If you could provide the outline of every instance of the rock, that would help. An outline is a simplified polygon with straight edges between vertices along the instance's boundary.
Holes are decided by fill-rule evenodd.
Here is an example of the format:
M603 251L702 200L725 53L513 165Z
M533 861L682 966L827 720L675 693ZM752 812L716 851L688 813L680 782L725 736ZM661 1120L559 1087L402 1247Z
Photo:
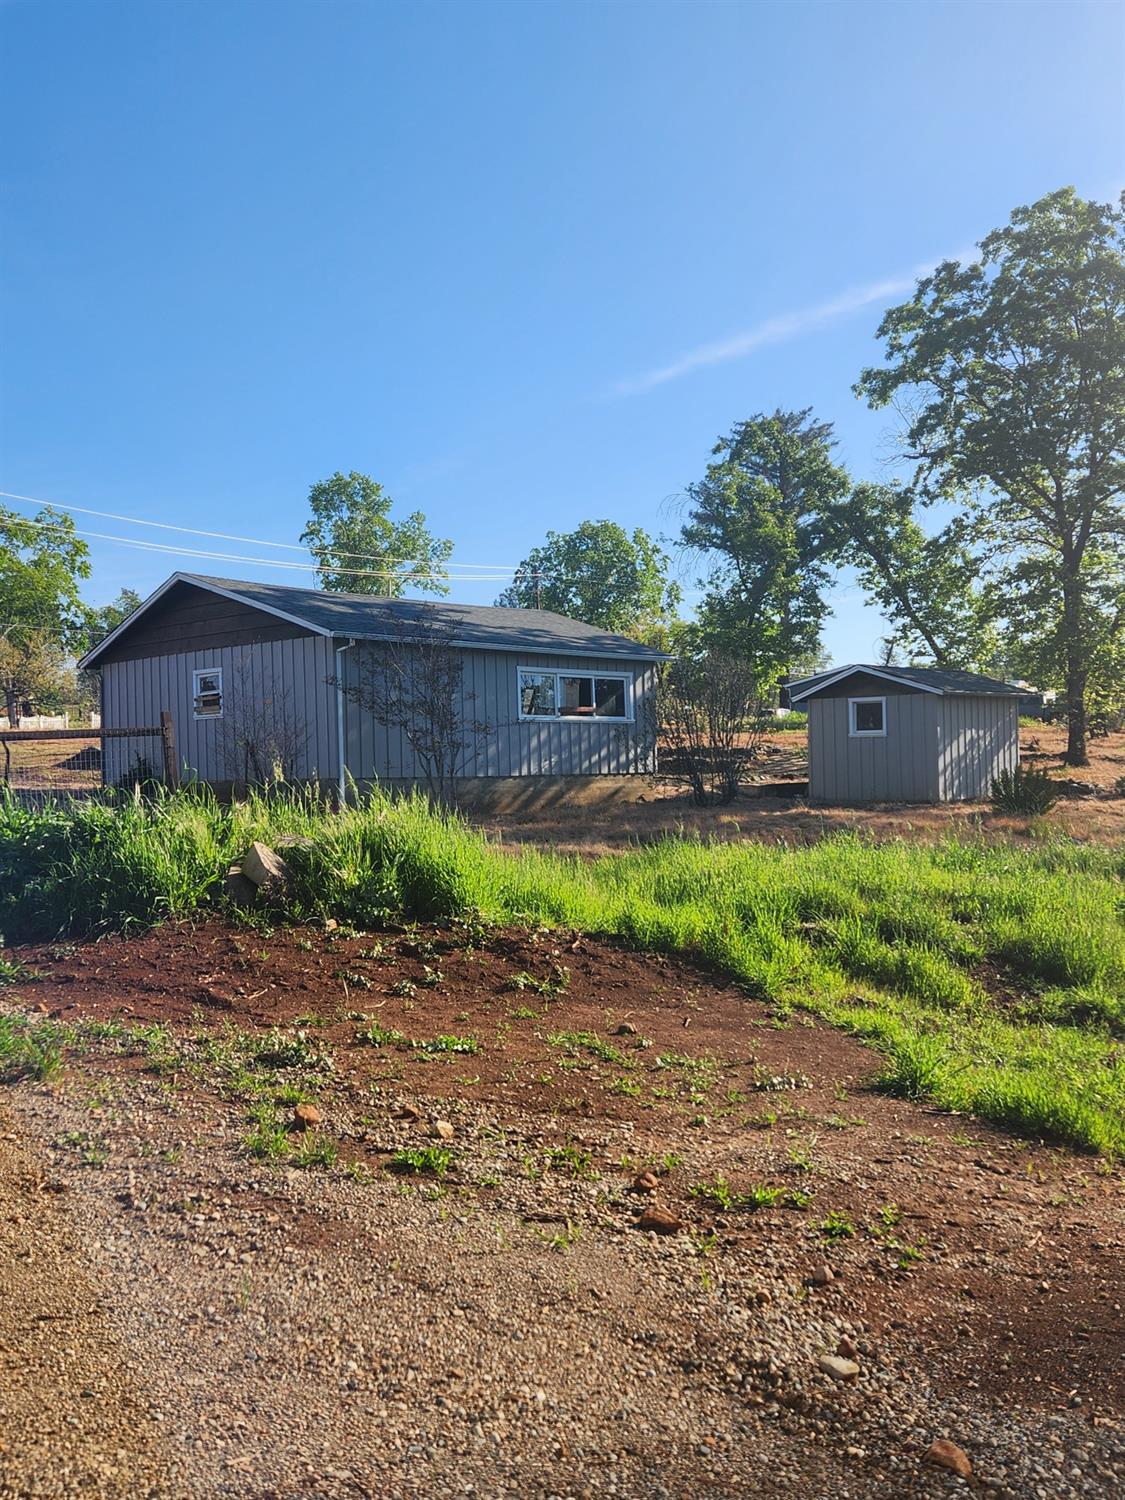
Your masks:
M966 1452L956 1444L947 1439L938 1439L931 1443L923 1456L922 1461L927 1464L945 1469L963 1478L970 1478L973 1472L971 1462Z
M403 1103L394 1110L394 1117L403 1120L410 1122L418 1122L422 1120L423 1116L421 1111L415 1106L409 1103Z
M616 1029L616 1035L621 1036L633 1036L637 1034L636 1027L628 1022L622 1022Z
M851 1338L845 1335L841 1337L838 1343L836 1351L837 1355L849 1359L854 1359L858 1352L857 1346Z
M675 1214L668 1210L655 1206L651 1206L644 1211L637 1222L637 1227L643 1231L664 1234L672 1234L678 1232L682 1227L682 1222Z
M650 1171L645 1170L638 1174L632 1184L632 1191L639 1193L652 1193L656 1191L659 1185L657 1177Z
M835 1280L835 1276L830 1266L823 1264L816 1267L808 1278L813 1285L824 1286L831 1284Z
M324 924L323 923L325 932L332 932L338 930L338 921L334 918L329 917L325 919Z
M853 1360L834 1355L821 1355L818 1360L818 1367L837 1381L854 1380L860 1374L860 1366Z
M274 850L260 841L253 841L241 859L241 871L244 876L260 889L267 888L275 890L282 888L288 883L289 871L284 859Z
M431 1130L431 1134L435 1137L445 1141L452 1140L455 1134L455 1128L451 1123L445 1120L437 1120L432 1125Z
M297 1104L294 1110L294 1122L297 1128L303 1130L316 1127L322 1122L322 1116L320 1111L314 1104L303 1102Z
M227 899L237 906L246 906L252 904L258 893L258 887L244 875L241 865L233 864L228 869L224 882L224 891Z

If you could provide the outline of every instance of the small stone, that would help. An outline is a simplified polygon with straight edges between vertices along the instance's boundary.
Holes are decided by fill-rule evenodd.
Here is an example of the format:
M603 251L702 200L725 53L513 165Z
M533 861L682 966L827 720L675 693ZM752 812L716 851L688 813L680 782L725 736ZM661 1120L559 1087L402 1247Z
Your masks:
M814 1285L823 1286L829 1285L835 1280L835 1276L830 1266L823 1264L816 1267L811 1274L809 1279Z
M853 1360L834 1355L821 1355L818 1360L819 1368L834 1379L840 1381L853 1380L860 1374L860 1366Z
M656 1191L659 1185L657 1177L650 1170L639 1173L632 1183L633 1192L644 1193L652 1193Z
M400 1119L412 1122L417 1122L422 1120L423 1116L421 1111L415 1106L408 1103L404 1103L394 1110L394 1117Z
M628 1022L623 1022L616 1028L616 1035L621 1036L635 1036L637 1033L637 1028Z
M447 1141L453 1139L455 1134L454 1126L449 1122L445 1120L436 1120L431 1127L431 1134L436 1138Z
M845 1335L841 1337L838 1343L836 1351L837 1355L849 1359L854 1359L858 1352L857 1346L851 1338Z
M338 930L338 921L334 918L331 917L324 920L324 930L327 932L332 932Z
M639 1230L655 1232L661 1234L672 1234L678 1232L682 1227L682 1222L675 1214L668 1210L655 1206L646 1209L642 1214L637 1223Z
M322 1116L320 1110L312 1103L303 1102L296 1105L294 1111L294 1123L298 1129L304 1130L316 1127L322 1122Z
M973 1472L971 1461L963 1449L948 1439L938 1439L931 1443L923 1456L923 1462L930 1465L943 1468L963 1478L970 1478Z

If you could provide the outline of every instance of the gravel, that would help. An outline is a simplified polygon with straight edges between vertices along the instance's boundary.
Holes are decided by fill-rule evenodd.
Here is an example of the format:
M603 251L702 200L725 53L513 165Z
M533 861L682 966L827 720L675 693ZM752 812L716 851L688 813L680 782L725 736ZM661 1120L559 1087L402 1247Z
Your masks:
M1121 1425L1080 1410L1002 1409L973 1391L948 1387L912 1359L907 1337L868 1326L849 1298L846 1261L826 1284L812 1284L817 1262L794 1235L748 1252L724 1251L689 1233L640 1233L633 1225L661 1196L630 1194L631 1169L596 1179L528 1176L525 1163L545 1130L540 1116L449 1106L456 1165L448 1182L268 1167L241 1154L239 1110L210 1096L175 1096L150 1080L131 1080L113 1102L93 1112L71 1075L61 1086L22 1085L8 1094L0 1125L4 1298L0 1300L0 1496L351 1497L443 1496L506 1497L830 1497L834 1500L897 1500L967 1493L966 1481L920 1462L933 1440L948 1437L969 1453L981 1496L999 1500L1107 1497L1125 1490ZM370 1151L425 1144L432 1121L396 1118L393 1092L332 1123L343 1141ZM633 1125L583 1122L582 1141L613 1162L635 1148ZM691 1131L672 1143L691 1169Z

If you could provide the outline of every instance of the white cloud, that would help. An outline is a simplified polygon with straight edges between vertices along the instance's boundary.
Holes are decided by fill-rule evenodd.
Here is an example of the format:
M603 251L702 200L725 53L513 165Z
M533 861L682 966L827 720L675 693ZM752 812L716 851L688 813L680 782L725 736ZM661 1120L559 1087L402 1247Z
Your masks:
M915 268L910 273L849 290L831 299L800 310L770 318L740 333L697 347L669 363L615 384L611 394L622 396L639 394L704 368L737 360L764 346L784 343L838 320L875 303L886 302L911 291L917 279L933 271L936 261Z

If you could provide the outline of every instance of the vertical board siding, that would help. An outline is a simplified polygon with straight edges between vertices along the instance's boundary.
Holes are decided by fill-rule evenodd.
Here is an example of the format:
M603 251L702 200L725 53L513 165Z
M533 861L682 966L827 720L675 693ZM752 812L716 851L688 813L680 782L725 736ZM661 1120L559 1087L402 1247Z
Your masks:
M897 693L886 691L886 736L854 737L849 734L848 696L819 696L809 700L809 772L811 800L835 804L886 801L929 802L938 800L938 721L940 698L925 693Z
M1018 762L1018 699L998 696L951 695L941 700L939 771L942 801L985 800L990 795L992 779L1003 769L1014 770Z
M242 779L246 760L235 743L251 726L268 741L271 734L293 749L293 775L302 778L333 778L337 772L335 696L327 681L334 668L330 640L308 635L250 645L200 650L108 663L102 668L104 727L156 726L162 709L172 713L178 759L187 776L218 782ZM193 702L193 672L203 668L220 668L223 672L224 713L221 719L195 720ZM149 758L159 765L159 742L104 741L103 765L106 784L114 784L129 770L138 745L149 744Z
M461 712L463 724L484 721L489 730L475 737L457 774L485 778L549 775L616 775L652 772L656 767L655 691L657 666L650 662L627 660L618 662L578 657L550 657L529 653L464 650ZM632 672L634 719L626 724L594 720L520 721L518 710L518 667L599 673ZM346 706L346 739L349 771L358 780L414 778L422 776L404 732L376 721L374 716L349 700ZM380 647L362 642L345 655L345 681L354 688L363 681L366 666Z

